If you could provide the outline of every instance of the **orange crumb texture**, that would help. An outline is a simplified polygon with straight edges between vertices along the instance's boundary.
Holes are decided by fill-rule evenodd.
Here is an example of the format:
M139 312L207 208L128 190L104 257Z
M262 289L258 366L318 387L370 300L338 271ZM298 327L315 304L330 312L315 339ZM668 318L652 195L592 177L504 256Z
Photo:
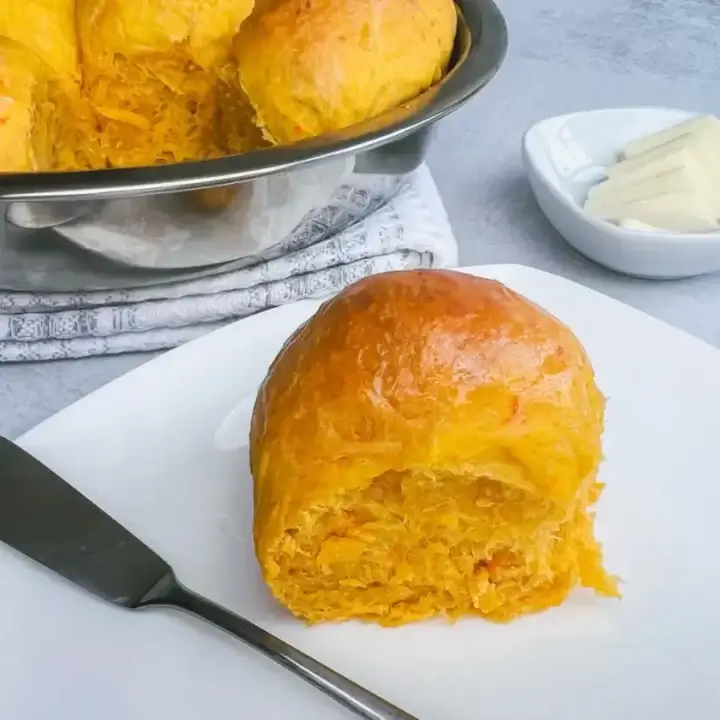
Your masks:
M451 0L263 0L0 0L0 173L141 166L212 158L306 138L368 119L423 92L446 72L453 45L457 16Z
M593 530L593 509L603 489L598 481L605 403L586 352L572 332L552 316L498 282L450 271L406 271L379 275L359 281L329 301L289 339L273 363L260 390L253 413L250 443L255 509L254 532L256 554L265 579L275 597L295 615L312 623L359 619L392 626L439 616L477 615L499 622L561 604L575 586L587 587L604 596L618 597L618 580L606 572Z

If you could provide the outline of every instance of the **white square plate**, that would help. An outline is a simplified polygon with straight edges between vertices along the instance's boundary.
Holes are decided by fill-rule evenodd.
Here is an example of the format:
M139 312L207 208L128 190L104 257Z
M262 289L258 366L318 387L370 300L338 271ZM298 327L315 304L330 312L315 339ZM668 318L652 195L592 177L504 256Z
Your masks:
M354 623L309 628L285 614L271 600L259 577L251 546L251 489L244 443L232 451L218 449L215 431L239 401L246 411L270 361L290 332L315 311L317 302L295 304L254 316L167 354L82 400L24 436L20 443L136 533L174 566L182 582L235 610L424 720L667 720L720 717L720 581L717 447L720 436L720 353L697 340L602 295L552 275L519 266L494 266L466 270L498 279L547 308L574 329L592 356L600 385L609 398L603 478L608 486L599 506L598 531L605 544L608 567L624 578L622 601L603 599L577 592L565 606L500 627L475 618L453 624L437 621L392 630ZM225 634L172 610L125 611L106 604L0 547L0 717L9 720L144 720L157 717L218 720L332 720L350 716L328 699Z

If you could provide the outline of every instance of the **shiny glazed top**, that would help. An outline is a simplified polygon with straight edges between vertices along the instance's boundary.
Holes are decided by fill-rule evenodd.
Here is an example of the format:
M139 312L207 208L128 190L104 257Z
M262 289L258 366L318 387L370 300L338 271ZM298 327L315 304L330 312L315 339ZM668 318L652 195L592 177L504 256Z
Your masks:
M580 488L594 476L601 458L604 398L596 386L592 366L578 338L553 316L498 282L453 271L423 270L386 273L359 281L329 301L288 340L273 363L260 390L254 410L250 440L251 466L255 484L256 546L261 557L288 526L296 525L307 508L331 504L340 495L367 487L377 477L390 470L488 477L570 507Z
M457 12L452 0L263 0L256 3L256 11L242 27L234 42L239 80L257 114L258 123L273 142L288 143L345 128L377 116L415 97L440 80L448 66L457 29Z

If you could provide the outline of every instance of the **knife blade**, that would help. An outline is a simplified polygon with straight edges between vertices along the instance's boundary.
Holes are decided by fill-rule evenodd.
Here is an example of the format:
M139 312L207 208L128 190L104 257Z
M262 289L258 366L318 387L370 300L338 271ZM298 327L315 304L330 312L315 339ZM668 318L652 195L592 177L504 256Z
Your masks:
M178 582L170 565L125 528L29 453L7 439L0 437L0 541L33 560L105 600L130 609L169 606L191 613L230 633L311 684L360 717L370 720L417 720L412 716L245 619L187 589Z
M130 608L137 607L149 590L164 578L173 575L170 566L142 542L39 461L10 441L0 437L0 540L21 553L107 601Z

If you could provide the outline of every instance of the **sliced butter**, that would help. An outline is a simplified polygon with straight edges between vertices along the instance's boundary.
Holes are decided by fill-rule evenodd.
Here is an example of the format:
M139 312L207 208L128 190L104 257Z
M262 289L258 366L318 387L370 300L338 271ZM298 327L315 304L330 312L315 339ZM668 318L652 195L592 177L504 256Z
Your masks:
M705 168L693 158L687 158L684 163L668 172L650 176L634 182L608 180L593 187L589 192L585 208L591 212L596 205L609 202L632 202L670 193L689 192L698 192L710 201L720 216L720 192Z
M720 133L700 133L696 135L683 136L631 159L622 161L605 169L608 179L627 182L663 173L676 168L688 162L690 158L696 158L711 171L720 176Z
M607 181L611 181L616 184L628 184L676 170L684 166L690 159L694 157L694 153L686 147L681 147L666 153L654 155L654 151L630 160L621 162L606 169Z
M643 154L685 136L708 132L720 133L720 119L713 115L702 115L697 117L648 136L629 143L622 148L620 154L622 158L629 159Z
M698 193L685 191L665 194L632 202L614 202L596 203L594 207L587 209L593 216L617 223L631 219L662 229L684 232L718 231L717 213L709 200Z
M617 222L618 226L625 229L647 232L666 232L663 229L640 221L633 218L626 219L623 219Z
M584 205L585 210L593 216L628 228L688 232L718 231L720 214L720 119L714 116L702 116L629 144L621 153L627 158L606 169L606 180L591 188Z

